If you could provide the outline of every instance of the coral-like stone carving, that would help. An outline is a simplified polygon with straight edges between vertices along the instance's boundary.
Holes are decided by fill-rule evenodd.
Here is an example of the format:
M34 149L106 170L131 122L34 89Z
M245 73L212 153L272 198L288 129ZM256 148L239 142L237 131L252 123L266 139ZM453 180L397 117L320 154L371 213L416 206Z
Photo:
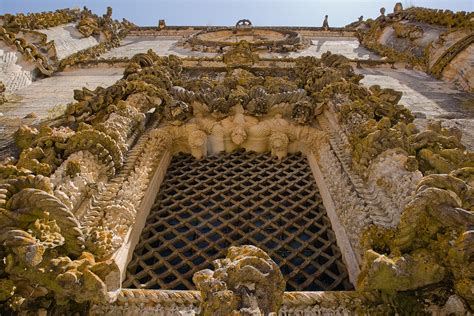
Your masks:
M87 8L83 8L85 9L81 12L81 18L77 26L77 30L85 37L88 37L94 35L99 35L100 33L100 27L98 21L93 17L91 10L90 12Z
M422 37L424 32L422 28L418 26L414 25L409 25L400 23L396 23L392 25L392 26L395 32L395 35L400 38L407 38L411 40L414 40Z
M227 52L223 55L223 60L227 65L236 67L241 66L251 66L259 60L258 54L252 52L252 49L249 43L243 40L232 49Z
M61 70L68 66L98 55L119 44L120 40L125 37L132 24L125 20L121 22L115 21L111 19L111 8L108 8L107 14L102 17L93 14L85 7L83 11L66 9L53 12L11 15L7 14L1 17L3 21L0 27L0 39L10 46L18 50L24 57L27 61L32 61L41 73L47 76L51 76L57 69ZM95 36L100 37L101 42L97 45L73 54L58 62L53 42L46 42L46 35L33 31L35 29L43 29L73 22L79 20L77 26L78 30L85 36ZM33 34L37 37L41 37L40 43L29 43L23 36L27 33Z
M359 283L362 288L368 290L375 289L384 291L393 295L397 292L417 289L426 286L439 283L451 277L456 293L467 301L472 308L474 304L474 297L472 290L474 280L473 251L474 247L471 228L474 224L473 201L474 191L473 186L474 168L462 168L454 171L449 174L439 174L427 176L419 182L415 197L405 208L399 224L395 230L383 230L369 231L365 236L367 244L371 249L366 253L363 271L360 276Z
M23 308L36 299L40 299L48 294L53 295L58 302L74 299L79 302L84 301L105 299L106 295L105 277L111 273L117 273L117 269L112 262L104 262L97 264L94 260L93 256L83 251L84 247L84 237L81 226L75 217L61 201L52 194L52 186L48 178L31 175L5 181L0 184L0 204L1 228L0 243L1 251L5 258L1 265L1 273L2 282L7 282L6 277L15 281L15 287L2 299L14 309Z
M4 84L0 80L0 105L1 105L6 102L7 102L7 99L5 95L6 88Z
M0 25L0 39L4 42L9 46L18 50L24 57L27 61L32 61L41 73L47 76L51 76L54 72L55 68L47 56L43 53L33 44L28 42L23 38L18 36L18 30L14 31L9 31L4 27Z
M21 13L15 14L17 15L6 14L2 16L3 20L3 26L10 30L17 29L30 29L30 30L51 28L59 25L66 24L70 23L74 21L78 18L78 10L72 9L63 9L52 12L31 13L25 14Z
M215 271L207 270L198 271L192 279L201 293L203 316L214 315L218 316L231 315L270 315L277 314L282 302L285 283L283 276L275 262L262 250L254 246L247 245L239 247L230 247L226 258L213 261Z
M205 52L211 52L225 55L231 51L238 49L240 53L247 56L247 61L249 64L254 52L274 52L287 53L293 51L297 51L310 45L310 41L304 38L297 32L287 29L269 29L253 28L250 20L244 19L238 21L234 28L219 28L215 30L207 30L196 33L192 35L185 40L180 42L180 45L192 50L197 50Z
M15 135L19 156L0 166L0 198L1 234L0 252L6 258L0 265L0 300L17 309L27 309L52 300L61 305L69 299L78 302L106 301L118 285L118 268L114 262L133 230L159 174L172 155L179 152L191 153L197 159L212 153L242 149L261 153L268 152L280 159L291 153L302 151L314 158L334 203L335 210L358 260L365 263L361 279L362 289L382 291L397 299L400 292L415 291L428 286L446 286L457 293L454 303L464 300L472 305L472 228L463 226L472 224L472 155L461 144L459 131L432 122L427 131L419 131L413 124L413 115L400 104L401 92L374 86L366 88L358 83L363 77L355 73L346 56L324 53L321 58L300 58L287 62L295 67L281 68L274 76L264 76L260 68L235 69L241 63L253 64L252 47L241 43L245 50L224 56L231 63L226 73L183 71L183 61L175 56L159 57L152 51L134 56L126 66L123 78L110 87L74 91L75 102L69 104L65 115L52 127L21 127ZM216 271L207 270L196 274L195 281L202 294L204 314L213 315L277 313L285 283L275 263L258 248L246 246L230 249L227 259L216 261ZM95 22L113 26L110 9L102 18L92 17ZM94 27L86 12L81 26L86 34ZM103 31L115 43L124 33L111 29ZM384 23L393 25L396 17L384 16ZM401 29L400 36L412 36L409 30ZM385 282L395 276L395 282Z

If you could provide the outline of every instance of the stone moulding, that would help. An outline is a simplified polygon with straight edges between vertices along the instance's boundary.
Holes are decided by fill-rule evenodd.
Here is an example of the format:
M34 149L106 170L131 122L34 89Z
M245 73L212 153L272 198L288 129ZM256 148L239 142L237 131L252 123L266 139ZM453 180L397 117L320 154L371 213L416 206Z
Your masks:
M334 292L327 291L325 292L284 292L283 297L283 301L278 315L284 316L289 315L317 315L327 313L333 315L344 315L356 313L369 314L382 314L394 312L388 304L379 304L380 297L376 292L370 293L346 292L342 291ZM108 305L94 304L90 311L91 315L182 315L182 313L188 313L188 315L198 315L200 312L201 296L198 291L168 291L146 290L134 290L122 289L115 303Z
M68 24L77 20L79 12L79 10L73 9L61 9L53 12L29 13L27 14L19 13L15 15L7 14L0 16L0 20L2 20L3 25L13 28L20 28L24 29L33 30L49 28L64 24Z
M469 35L468 35L460 40L450 47L434 62L429 71L438 79L442 78L443 71L448 64L461 52L471 45L474 45L474 33Z

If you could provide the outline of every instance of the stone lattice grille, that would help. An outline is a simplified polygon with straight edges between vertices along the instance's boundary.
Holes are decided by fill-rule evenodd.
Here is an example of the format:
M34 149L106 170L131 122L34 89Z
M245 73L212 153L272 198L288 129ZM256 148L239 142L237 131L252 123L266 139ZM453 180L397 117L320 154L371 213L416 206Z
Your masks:
M279 266L287 282L287 290L352 290L333 231L306 158L301 155L291 155L280 161L267 154L257 154L238 151L230 154L223 154L196 160L189 155L177 155L172 161L129 265L124 288L173 289L178 290L195 289L191 278L196 271L212 267L212 260L225 257L227 249L233 245L253 244L265 250Z

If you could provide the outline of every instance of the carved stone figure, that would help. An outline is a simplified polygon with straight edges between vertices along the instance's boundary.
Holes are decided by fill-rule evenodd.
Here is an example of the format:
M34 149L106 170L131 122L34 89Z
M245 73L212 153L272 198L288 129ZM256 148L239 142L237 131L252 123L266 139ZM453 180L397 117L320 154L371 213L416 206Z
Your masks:
M403 10L403 6L401 2L397 2L395 5L393 12L395 14L401 13Z
M277 264L263 251L255 246L248 245L237 247L230 247L225 259L214 260L214 272L208 269L197 272L192 279L202 296L202 308L204 316L249 315L276 315L281 305L285 286L285 282Z
M167 120L171 123L175 125L179 125L183 123L190 118L193 112L193 108L186 103L182 101L174 101L171 103L166 105L165 108L165 115Z
M328 30L329 30L328 15L325 15L325 18L323 22L322 28L327 31Z
M166 23L164 19L160 19L158 23L158 29L162 30L162 29L166 28Z

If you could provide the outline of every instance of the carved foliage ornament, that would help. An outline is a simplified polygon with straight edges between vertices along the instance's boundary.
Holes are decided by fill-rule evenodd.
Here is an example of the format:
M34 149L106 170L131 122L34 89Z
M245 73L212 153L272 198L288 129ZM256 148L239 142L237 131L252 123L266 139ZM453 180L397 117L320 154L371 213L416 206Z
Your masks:
M230 247L225 259L218 259L213 262L215 270L201 270L194 275L193 280L201 294L202 300L201 306L204 316L247 315L276 315L282 303L285 284L283 276L277 265L264 251L254 246L247 245L239 247Z

